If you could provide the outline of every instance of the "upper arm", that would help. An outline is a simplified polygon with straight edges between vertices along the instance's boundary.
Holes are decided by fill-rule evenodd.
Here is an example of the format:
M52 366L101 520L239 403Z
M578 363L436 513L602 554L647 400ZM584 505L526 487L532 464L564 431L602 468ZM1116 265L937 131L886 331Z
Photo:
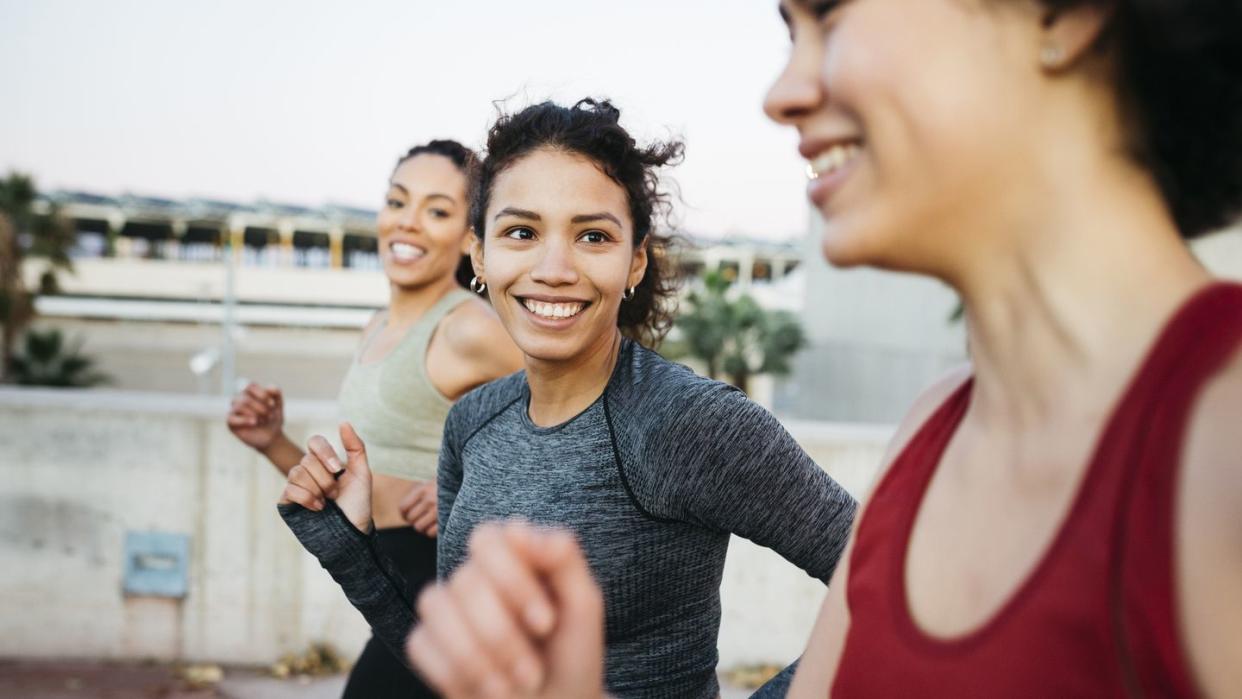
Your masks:
M463 471L460 457L459 420L458 409L456 405L450 412L445 424L438 458L437 477L437 524L439 532L444 532L463 479Z
M670 413L649 457L642 459L643 466L655 469L667 496L659 505L670 516L742 536L775 551L817 579L828 580L841 555L856 508L854 498L821 469L768 411L747 399L741 392L714 386L703 397Z
M1242 644L1238 640L1238 629L1242 629L1242 525L1242 439L1237 431L1242 422L1242 360L1238 360L1204 389L1193 411L1183 448L1180 484L1175 505L1174 564L1177 574L1178 599L1184 647L1199 688L1208 696L1234 696L1242 694Z

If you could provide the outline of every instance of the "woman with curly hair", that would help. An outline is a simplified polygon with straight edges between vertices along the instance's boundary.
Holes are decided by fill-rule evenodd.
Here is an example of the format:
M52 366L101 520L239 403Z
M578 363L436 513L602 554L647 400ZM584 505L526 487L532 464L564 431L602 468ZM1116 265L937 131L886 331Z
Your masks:
M771 415L733 387L700 377L648 349L669 326L668 303L673 289L655 224L665 200L656 171L681 156L679 142L640 147L619 123L620 112L608 102L584 100L569 108L545 102L501 118L492 126L472 201L474 287L487 292L506 329L525 357L525 371L478 388L455 404L446 422L439 466L439 573L448 576L467 558L470 534L486 522L511 518L574 531L602 588L608 649L602 680L620 696L717 697L717 636L721 614L719 590L730 534L738 534L774 550L816 579L827 580L836 566L855 511L855 501L810 459ZM291 478L279 508L294 533L335 577L381 638L401 650L414 619L411 594L371 540L367 456L362 442L343 424L347 466L335 469L330 448L315 452ZM492 662L490 654L471 652L472 638L502 616L500 598L474 598L460 623L441 624L438 607L460 605L451 586L423 596L417 608L431 634L420 642L425 652L461 663ZM550 607L525 610L532 624L552 624ZM428 680L444 691L441 663L424 667ZM513 667L528 682L538 682L536 664ZM528 657L516 643L497 667ZM326 500L331 503L323 513L311 506Z
M822 253L837 267L862 265L926 275L954 287L965 303L971 363L928 388L901 424L829 591L789 697L1242 696L1242 437L1242 286L1214 279L1193 257L1184 241L1231 223L1242 206L1242 8L1236 0L781 0L793 50L764 107L772 119L797 129L808 166L808 197L824 218ZM570 538L512 526L479 536L470 559L447 584L458 604L442 606L415 634L410 650L418 667L436 668L448 696L465 696L477 686L527 687L526 696L600 697L605 688L583 668L598 667L600 615L588 569ZM419 639L463 619L474 599L505 599L507 615L478 631L464 656L521 646L541 679L533 686L493 663L455 664ZM520 611L532 605L552 607L555 625L525 624Z
M521 359L491 307L464 289L470 279L468 259L463 256L469 242L469 181L477 156L458 141L438 139L413 147L400 157L388 179L384 202L376 221L379 254L390 291L388 306L375 314L362 332L360 346L343 379L338 401L340 409L372 446L372 485L377 544L390 554L414 590L435 579L437 526L435 473L444 420L453 401L472 388L516 370ZM284 433L283 394L279 387L252 383L234 397L226 421L233 434L287 476L308 454ZM344 699L412 698L435 695L377 639L371 638L354 665L344 691Z

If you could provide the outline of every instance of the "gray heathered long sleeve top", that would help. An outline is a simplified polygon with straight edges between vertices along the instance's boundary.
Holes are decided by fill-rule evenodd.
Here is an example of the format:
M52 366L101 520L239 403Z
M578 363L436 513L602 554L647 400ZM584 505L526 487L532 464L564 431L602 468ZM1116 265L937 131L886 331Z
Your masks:
M819 468L770 414L730 386L696 376L693 372L627 340L603 395L582 413L556 427L538 428L528 417L529 390L522 372L475 389L451 409L445 428L439 467L439 575L446 578L465 558L469 534L480 522L513 517L574 530L604 594L606 643L605 681L609 691L620 697L715 697L721 578L730 533L771 548L815 578L827 581L839 560L856 510L855 500ZM297 536L338 581L381 638L400 651L413 620L404 581L373 545L334 508L316 514L294 506L280 509Z

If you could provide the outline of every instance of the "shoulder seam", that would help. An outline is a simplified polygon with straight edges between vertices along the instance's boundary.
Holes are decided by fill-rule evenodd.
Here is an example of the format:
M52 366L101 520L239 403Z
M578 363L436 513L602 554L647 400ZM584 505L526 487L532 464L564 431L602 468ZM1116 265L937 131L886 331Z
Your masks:
M623 488L630 502L641 515L650 520L661 523L670 523L685 524L682 520L657 516L648 511L638 500L630 483L619 451L609 405L607 388L605 388L603 399L604 414L615 463Z
M463 439L458 449L459 453L464 450L470 440L495 419L504 412L521 398L521 392L519 394L496 409Z

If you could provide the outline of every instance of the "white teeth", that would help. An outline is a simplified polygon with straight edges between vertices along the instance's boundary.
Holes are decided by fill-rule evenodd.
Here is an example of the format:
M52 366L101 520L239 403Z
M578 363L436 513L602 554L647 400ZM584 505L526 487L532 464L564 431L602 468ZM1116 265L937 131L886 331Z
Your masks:
M421 257L426 253L423 249L411 244L402 242L394 242L390 244L390 249L393 257L399 261L411 261Z
M808 179L814 180L837 171L853 161L861 151L862 147L859 143L847 143L835 145L818 155L808 163L806 172Z
M549 303L525 299L522 302L525 307L533 313L542 317L552 319L559 319L568 318L577 315L586 305L580 302L566 303Z

